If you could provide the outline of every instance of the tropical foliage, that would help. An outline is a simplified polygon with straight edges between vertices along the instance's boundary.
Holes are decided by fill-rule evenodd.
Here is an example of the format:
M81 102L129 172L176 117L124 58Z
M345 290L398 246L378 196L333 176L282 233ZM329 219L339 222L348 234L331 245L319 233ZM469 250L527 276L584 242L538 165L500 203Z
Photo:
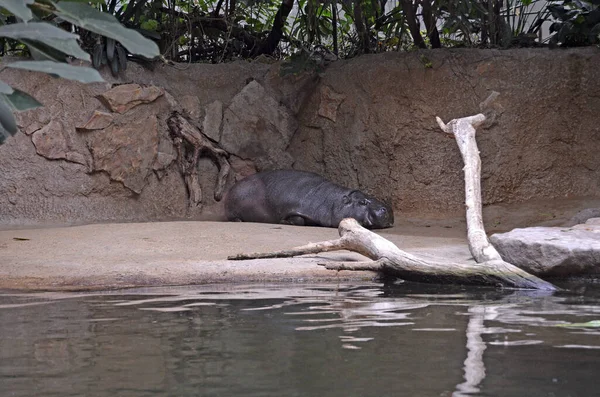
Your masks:
M263 55L286 58L297 52L311 53L316 49L329 51L339 57L346 58L360 54L416 48L434 48L460 46L481 47L494 47L529 46L550 44L569 45L593 44L597 41L600 0L568 0L564 1L532 0L236 0L107 0L96 7L114 15L125 26L135 29L158 43L161 52L167 59L177 62L220 62ZM93 54L100 55L98 36L83 36L84 47ZM100 44L111 50L110 43L105 40Z
M80 36L72 32L74 27L88 31L119 42L119 46L125 47L129 52L147 57L155 57L159 55L158 48L154 42L146 39L138 32L125 28L111 15L100 11L82 2L55 2L36 0L0 0L0 6L5 12L0 17L3 23L0 27L0 36L2 40L2 54L11 49L21 52L28 52L32 60L9 63L5 67L43 72L56 76L86 83L104 81L94 68L73 66L67 62L69 58L90 61L90 55L81 48L78 42ZM39 102L29 95L0 81L0 145L9 136L17 133L17 126L13 111L21 111L41 106ZM125 55L121 58L115 57L119 62L126 62ZM65 30L64 24L70 24Z
M596 44L600 42L600 0L596 0L591 2L575 1L567 1L553 2L547 7L555 22L550 27L550 32L554 33L550 40L550 45L555 46L559 44L569 46L578 46Z

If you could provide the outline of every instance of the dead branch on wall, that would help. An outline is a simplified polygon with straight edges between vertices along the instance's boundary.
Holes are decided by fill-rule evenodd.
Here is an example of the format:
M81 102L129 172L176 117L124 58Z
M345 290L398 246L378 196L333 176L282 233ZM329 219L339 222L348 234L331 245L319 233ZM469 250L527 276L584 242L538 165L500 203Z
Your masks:
M214 195L215 200L220 201L222 197L225 184L231 168L227 159L230 155L225 151L216 147L211 141L202 134L200 130L189 123L181 114L174 112L166 122L172 135L178 152L178 161L189 195L189 202L190 206L200 206L202 203L202 191L199 183L197 162L199 157L204 154L208 154L217 162L219 169L219 173Z

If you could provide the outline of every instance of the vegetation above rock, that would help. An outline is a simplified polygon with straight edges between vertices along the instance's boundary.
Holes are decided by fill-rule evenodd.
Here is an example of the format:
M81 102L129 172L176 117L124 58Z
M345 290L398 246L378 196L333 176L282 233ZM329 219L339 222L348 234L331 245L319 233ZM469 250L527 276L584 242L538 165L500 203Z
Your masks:
M106 65L115 76L126 69L128 60L138 60L151 67L151 60L160 57L163 61L216 63L264 56L288 60L281 70L286 74L318 69L328 60L353 57L359 54L427 48L467 46L472 47L498 47L551 45L574 46L598 44L600 31L600 0L504 0L392 0L165 0L93 0L89 2L58 0L0 0L0 55L13 54L30 56L34 61L17 62L6 66L43 72L84 82L103 81L93 68L68 66L69 59L91 61L96 70ZM29 95L0 82L0 145L8 135L16 134L17 128L12 111L21 111L42 105ZM541 35L548 28L548 38Z

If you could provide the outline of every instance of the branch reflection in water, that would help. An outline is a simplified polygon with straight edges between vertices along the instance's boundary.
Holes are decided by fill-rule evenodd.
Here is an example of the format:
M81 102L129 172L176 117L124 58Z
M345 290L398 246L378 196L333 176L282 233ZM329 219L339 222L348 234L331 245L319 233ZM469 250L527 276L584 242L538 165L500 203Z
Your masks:
M196 395L199 387L209 395L279 396L283 386L288 395L428 395L451 396L484 395L522 396L524 391L539 390L536 395L586 395L597 379L596 363L600 358L599 329L592 327L600 317L600 290L597 285L583 285L589 292L545 294L480 288L446 287L393 282L383 283L320 285L295 284L275 285L221 285L136 289L98 293L0 294L0 383L15 396L34 396L33 390L49 389L62 396L72 389L81 396L101 377L107 379L105 395L112 397L146 395L148 390L165 393L177 389L181 396Z

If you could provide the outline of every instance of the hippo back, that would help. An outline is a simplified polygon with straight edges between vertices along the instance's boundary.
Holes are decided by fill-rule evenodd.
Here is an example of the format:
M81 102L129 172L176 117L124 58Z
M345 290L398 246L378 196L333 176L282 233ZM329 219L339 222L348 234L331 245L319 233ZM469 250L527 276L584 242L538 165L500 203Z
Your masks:
M388 214L385 221L381 222L377 221L377 211L387 211L378 207L383 205L388 209L393 221L393 215L390 208L376 199L366 195L361 192L343 187L332 182L315 173L292 170L274 170L255 174L245 178L233 186L225 198L225 210L228 220L251 222L276 223L295 223L290 219L301 219L303 225L316 225L330 227L337 227L342 218L349 217L354 218L365 226L374 228L391 226ZM365 206L366 200L371 208Z

